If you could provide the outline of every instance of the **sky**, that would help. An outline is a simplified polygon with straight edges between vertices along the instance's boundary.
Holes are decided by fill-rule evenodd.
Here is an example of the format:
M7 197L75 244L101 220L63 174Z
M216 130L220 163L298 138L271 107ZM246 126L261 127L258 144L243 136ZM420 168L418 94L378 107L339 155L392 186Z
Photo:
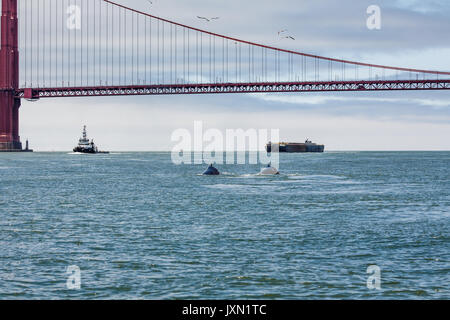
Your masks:
M218 95L162 96L44 99L36 102L24 101L21 108L21 137L23 142L28 138L32 148L38 151L64 151L72 149L80 135L83 124L88 126L88 133L103 150L126 151L170 151L176 144L171 138L172 132L183 127L193 132L194 121L202 121L205 129L216 128L224 132L228 129L279 129L281 140L297 142L307 138L326 145L327 150L450 150L450 92L419 91L415 92L238 94ZM155 0L152 5L146 0L117 0L127 6L178 22L241 39L303 52L370 63L431 70L450 71L450 1L378 0L339 1L323 0L279 0L275 2L266 0ZM371 4L381 7L381 30L369 30L366 25L367 9ZM295 41L281 41L277 35L277 30L286 29L295 37ZM221 18L210 23L196 19L197 15Z

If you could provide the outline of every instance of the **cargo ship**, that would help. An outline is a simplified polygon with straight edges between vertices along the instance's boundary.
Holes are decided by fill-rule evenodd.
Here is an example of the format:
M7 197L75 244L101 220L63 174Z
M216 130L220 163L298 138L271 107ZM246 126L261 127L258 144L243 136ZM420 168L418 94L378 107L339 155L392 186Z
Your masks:
M288 143L284 142L276 143L269 142L266 146L267 153L276 152L277 148L279 153L323 153L325 149L325 145L319 145L307 139L304 143Z
M103 151L99 151L93 140L90 141L87 137L86 126L84 126L83 131L83 136L79 139L79 143L78 144L73 150L73 152L77 153L94 154L107 154L110 152Z

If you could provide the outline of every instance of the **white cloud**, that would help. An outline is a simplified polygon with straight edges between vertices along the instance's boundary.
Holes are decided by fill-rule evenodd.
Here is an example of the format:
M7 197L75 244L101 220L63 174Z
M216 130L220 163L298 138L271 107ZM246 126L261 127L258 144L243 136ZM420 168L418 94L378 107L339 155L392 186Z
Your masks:
M416 12L425 13L433 13L441 11L444 7L449 8L450 6L447 0L429 0L425 1L421 0L394 0L394 5L400 8L411 10Z
M253 97L267 101L303 105L323 105L329 102L359 102L382 103L392 103L415 104L425 106L429 106L437 108L443 108L450 107L450 99L445 100L433 99L402 98L370 97L350 97L323 95L293 95L288 96L269 94L252 94Z

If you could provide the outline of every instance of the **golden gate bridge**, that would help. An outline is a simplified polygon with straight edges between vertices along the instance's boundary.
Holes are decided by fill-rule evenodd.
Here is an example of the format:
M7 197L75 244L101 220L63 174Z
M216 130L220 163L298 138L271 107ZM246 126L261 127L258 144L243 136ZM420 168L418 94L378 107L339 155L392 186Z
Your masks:
M19 110L21 99L36 100L43 98L101 96L236 93L281 92L370 91L395 90L450 90L450 72L414 69L380 65L337 59L278 48L239 39L195 28L159 17L107 0L2 0L0 67L0 150L16 151L22 149L19 134Z

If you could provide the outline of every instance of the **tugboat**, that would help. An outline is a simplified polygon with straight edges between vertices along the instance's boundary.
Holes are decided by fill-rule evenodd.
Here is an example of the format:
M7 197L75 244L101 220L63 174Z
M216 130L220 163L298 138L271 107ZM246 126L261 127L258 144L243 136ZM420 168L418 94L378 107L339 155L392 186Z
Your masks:
M73 149L73 152L79 153L92 154L107 154L110 152L100 151L99 151L93 140L90 141L87 137L86 126L84 126L83 130L83 134L82 138L79 139L78 146Z

